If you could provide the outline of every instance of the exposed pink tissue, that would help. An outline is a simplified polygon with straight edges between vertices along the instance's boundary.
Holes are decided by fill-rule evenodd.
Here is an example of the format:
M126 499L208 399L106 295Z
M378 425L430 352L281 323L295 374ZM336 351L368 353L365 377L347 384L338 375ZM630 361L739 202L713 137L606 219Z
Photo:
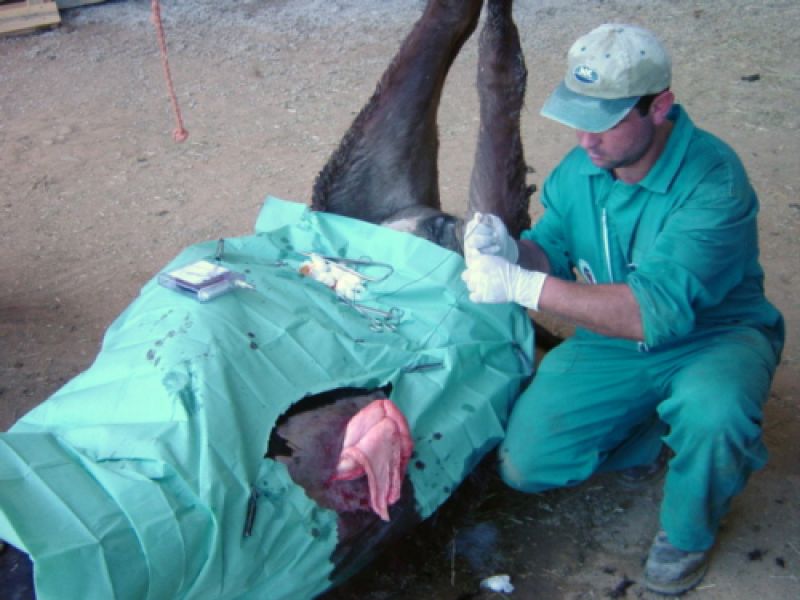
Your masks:
M374 401L355 414L347 424L341 453L332 481L356 479L366 474L369 488L371 509L384 521L389 521L388 507L399 500L408 462L413 450L413 444L407 421L391 400L380 399Z

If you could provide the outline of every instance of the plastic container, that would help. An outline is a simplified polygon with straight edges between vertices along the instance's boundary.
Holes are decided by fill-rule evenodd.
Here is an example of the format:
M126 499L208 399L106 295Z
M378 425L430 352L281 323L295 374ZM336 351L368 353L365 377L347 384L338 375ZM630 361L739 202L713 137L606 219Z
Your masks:
M211 261L207 260L201 260L169 272L159 273L158 282L162 286L190 296L200 302L207 302L236 288L252 288L243 275Z

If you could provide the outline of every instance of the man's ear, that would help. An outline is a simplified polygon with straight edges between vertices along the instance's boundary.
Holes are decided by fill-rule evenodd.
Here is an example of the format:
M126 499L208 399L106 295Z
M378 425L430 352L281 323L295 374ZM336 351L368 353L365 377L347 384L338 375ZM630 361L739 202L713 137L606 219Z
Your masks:
M675 96L671 90L666 90L655 97L650 107L650 113L652 116L655 124L658 125L666 121L675 100Z

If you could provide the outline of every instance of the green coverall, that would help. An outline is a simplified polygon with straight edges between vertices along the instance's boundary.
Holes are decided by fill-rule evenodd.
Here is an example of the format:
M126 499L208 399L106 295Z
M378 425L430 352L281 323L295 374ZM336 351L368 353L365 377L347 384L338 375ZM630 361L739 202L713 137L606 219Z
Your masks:
M686 112L676 104L670 117L675 122L665 149L646 177L636 184L627 184L592 164L582 147L574 148L546 180L541 199L545 211L539 222L521 237L537 242L547 254L555 276L574 281L577 272L588 284L626 283L639 303L645 339L640 343L607 337L583 329L545 356L531 384L515 404L500 452L502 476L510 486L529 492L579 483L595 473L651 463L664 441L674 452L665 483L660 523L672 544L686 551L702 551L712 546L721 518L752 472L766 464L767 452L761 438L762 411L784 340L782 316L764 296L762 267L758 263L757 217L758 201L739 158L724 142L695 127Z

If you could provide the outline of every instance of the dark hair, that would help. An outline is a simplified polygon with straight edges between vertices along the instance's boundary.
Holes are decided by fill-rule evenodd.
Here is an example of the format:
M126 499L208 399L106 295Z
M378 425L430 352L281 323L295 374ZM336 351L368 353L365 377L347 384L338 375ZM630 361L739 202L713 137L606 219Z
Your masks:
M642 95L634 106L634 108L638 111L641 116L647 115L653 102L656 97L665 92L669 90L669 87L659 92L654 94Z

